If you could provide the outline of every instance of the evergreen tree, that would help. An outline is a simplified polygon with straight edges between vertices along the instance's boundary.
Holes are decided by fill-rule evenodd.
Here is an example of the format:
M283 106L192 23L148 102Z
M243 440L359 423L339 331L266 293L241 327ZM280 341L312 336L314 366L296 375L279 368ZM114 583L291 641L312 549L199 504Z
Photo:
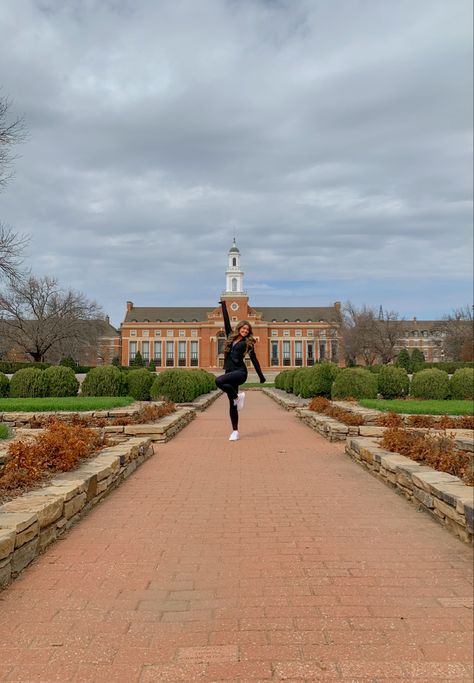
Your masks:
M142 356L140 352L141 351L137 351L135 356L133 360L130 362L130 366L135 367L144 367L145 364Z
M410 356L408 351L406 348L402 348L397 357L395 364L396 366L405 368L408 373L411 373L412 369Z
M424 368L425 361L425 357L423 352L418 348L414 348L411 355L411 364L412 372L416 372Z

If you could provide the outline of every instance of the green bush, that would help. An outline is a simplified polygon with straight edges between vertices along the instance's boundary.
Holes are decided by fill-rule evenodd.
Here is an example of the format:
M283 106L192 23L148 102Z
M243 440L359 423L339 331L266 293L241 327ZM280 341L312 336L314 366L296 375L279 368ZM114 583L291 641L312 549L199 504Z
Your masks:
M289 371L281 371L281 372L277 374L274 380L274 384L275 388L283 390L284 378L285 373Z
M311 368L306 369L304 374L300 379L300 390L299 394L304 398L309 398L315 396L321 396L330 397L333 383L335 379L342 370L337 365L328 362L324 362Z
M378 384L376 375L365 369L357 368L349 368L341 371L336 377L332 386L331 395L333 399L352 398L356 399L365 398L376 398L377 394Z
M449 394L449 375L444 371L436 369L425 369L414 374L411 387L411 395L416 398L431 400L442 400L447 398Z
M461 399L474 400L474 368L463 368L455 371L450 381L450 395L452 399Z
M384 399L392 399L407 396L409 392L409 378L405 368L387 365L381 367L379 372L377 373L378 381L378 390Z
M132 396L137 400L146 401L150 399L150 390L154 380L153 376L147 369L143 368L141 369L134 369L127 373L126 378L128 395Z
M158 374L152 385L150 393L153 399L163 398L177 403L188 402L193 400L196 396L197 385L190 372L182 369L168 369Z
M26 368L16 371L13 375L10 382L10 398L23 398L44 397L48 396L48 382L43 370L36 368Z
M0 361L0 372L7 374L12 374L16 372L21 369L38 369L43 370L52 365L49 363L40 363L12 361Z
M298 396L303 396L303 388L308 375L314 370L311 368L299 368L295 373L293 380L293 393Z
M284 378L284 390L288 393L293 393L293 385L295 376L298 371L297 369L291 369L286 372Z
M215 375L204 370L196 368L188 371L191 375L195 383L197 392L196 397L201 395L206 394L216 389L215 379L216 379Z
M402 348L399 353L397 358L395 362L395 366L404 368L408 373L412 372L411 371L411 360L409 352L406 348Z
M474 361L453 361L451 362L425 363L423 369L435 368L441 370L448 372L448 374L453 374L457 369L468 368L474 368Z
M0 397L7 397L9 394L9 388L10 382L8 378L5 374L1 373L0 374Z
M90 370L87 374L82 384L81 393L84 396L119 396L126 395L127 385L125 376L116 366L99 366Z
M130 365L132 367L136 367L134 368L140 367L144 367L145 363L142 356L140 351L137 351L134 358L131 360Z
M47 381L48 387L48 396L55 397L76 396L79 388L79 383L75 376L74 370L67 366L63 366L52 366L44 370L44 375Z
M74 374L79 372L79 365L75 360L75 359L70 356L69 356L62 358L59 364L61 366L67 367L73 370Z
M411 360L411 372L414 373L419 371L425 368L425 357L423 352L418 348L414 348L412 352L410 362Z

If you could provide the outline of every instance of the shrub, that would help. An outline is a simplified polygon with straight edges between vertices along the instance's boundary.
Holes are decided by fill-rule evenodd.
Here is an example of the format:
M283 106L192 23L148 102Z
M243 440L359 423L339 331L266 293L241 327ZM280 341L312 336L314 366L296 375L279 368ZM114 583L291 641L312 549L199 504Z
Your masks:
M286 371L283 378L283 386L282 388L288 393L293 393L293 389L294 379L297 372L297 370L295 369L291 369Z
M454 373L450 381L450 394L452 399L465 399L470 400L474 399L474 368L465 368L461 369L457 369Z
M51 365L50 363L42 363L40 362L36 363L30 362L8 361L0 361L0 372L8 374L12 374L16 372L21 369L45 369Z
M50 424L46 431L35 438L34 443L29 439L25 441L21 440L13 442L9 447L8 451L9 457L0 475L0 491L9 491L22 487L29 486L44 478L49 473L70 470L77 465L79 460L92 454L102 445L102 439L97 433L89 429L57 421Z
M193 400L197 395L197 385L190 372L182 369L170 369L159 373L153 382L150 392L152 399L164 398L176 403L188 402Z
M320 413L325 413L328 408L329 408L331 404L329 400L322 396L315 396L311 401L308 406L310 410Z
M75 396L77 395L79 387L79 383L75 376L74 370L67 366L52 366L44 371L44 377L46 378L48 387L48 396L54 397Z
M394 364L398 367L403 367L409 374L411 371L411 361L409 352L406 348L402 348Z
M88 372L82 384L81 391L82 395L87 396L119 396L126 395L126 379L124 375L119 369L114 366L101 366L92 369Z
M8 378L5 374L1 373L0 374L0 397L7 397L9 393L9 388L10 382Z
M453 374L457 369L466 368L474 368L474 361L451 361L449 362L427 363L424 364L424 369L433 368L439 369L448 372L448 374Z
M216 378L213 374L201 369L196 368L188 371L193 379L195 383L196 387L196 396L208 393L216 388L215 380Z
M390 412L380 416L377 420L377 425L387 427L400 427L404 425L404 421L400 414L394 412Z
M384 399L392 399L408 395L409 389L409 380L407 372L405 368L386 365L381 367L380 371L377 373L378 379L378 390Z
M377 380L377 376L367 370L359 368L348 368L340 372L336 377L332 386L331 394L333 398L353 398L357 399L364 398L376 398L378 385Z
M27 368L16 371L10 380L10 398L26 398L43 397L48 396L48 383L43 370L36 368Z
M320 396L318 396L313 398L309 405L309 409L319 413L321 413L333 418L345 424L355 426L359 426L365 424L364 417L353 412L345 410L337 406L334 406L327 398Z
M131 360L130 365L132 367L144 367L145 363L141 354L140 351L137 351L134 358Z
M148 367L151 371L155 371L156 369L156 361L153 357L152 359L150 359Z
M275 388L283 390L284 378L285 374L289 371L284 370L286 371L282 371L275 377L274 384Z
M134 369L127 373L126 377L127 387L127 394L138 400L146 401L150 399L150 390L154 380L153 376L147 369L143 368L141 369Z
M298 396L302 396L302 389L304 384L305 378L311 370L311 368L300 368L295 371L293 378L293 393Z
M419 371L425 367L425 357L423 352L418 348L414 348L411 355L411 372L414 373Z
M67 367L73 370L75 374L79 372L79 365L75 360L75 359L70 356L69 356L62 358L59 364L61 366Z
M300 393L302 397L307 398L315 396L323 396L330 397L332 385L335 379L341 370L338 366L332 363L324 362L307 370L302 378L301 385L301 389Z
M446 399L449 393L449 377L447 373L441 370L433 369L426 369L420 371L415 374L412 380L411 393L413 397L423 399L441 400Z

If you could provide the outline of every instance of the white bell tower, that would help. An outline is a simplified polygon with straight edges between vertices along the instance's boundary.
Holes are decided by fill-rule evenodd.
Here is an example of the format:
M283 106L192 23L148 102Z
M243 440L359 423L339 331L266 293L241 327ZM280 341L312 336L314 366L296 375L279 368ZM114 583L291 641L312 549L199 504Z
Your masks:
M228 253L228 266L226 272L226 288L222 295L228 295L239 296L246 295L243 285L243 278L244 274L240 267L240 252L236 245L235 238L233 240L233 244Z

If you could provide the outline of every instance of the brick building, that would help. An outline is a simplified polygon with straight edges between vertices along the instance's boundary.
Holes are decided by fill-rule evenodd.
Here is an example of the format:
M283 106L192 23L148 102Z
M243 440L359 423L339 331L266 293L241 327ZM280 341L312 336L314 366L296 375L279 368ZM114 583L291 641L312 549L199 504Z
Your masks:
M339 327L340 303L325 307L252 307L244 287L244 273L241 268L239 250L234 242L228 253L228 262L225 274L225 287L220 296L226 300L232 324L244 319L251 322L257 342L256 351L263 370L271 369L277 372L286 367L305 367L323 359L339 361ZM126 316L121 326L121 363L128 366L139 350L145 362L154 359L158 368L175 367L191 368L200 367L214 372L223 367L223 353L225 338L223 319L220 306L210 307L137 307L131 302L127 302Z

